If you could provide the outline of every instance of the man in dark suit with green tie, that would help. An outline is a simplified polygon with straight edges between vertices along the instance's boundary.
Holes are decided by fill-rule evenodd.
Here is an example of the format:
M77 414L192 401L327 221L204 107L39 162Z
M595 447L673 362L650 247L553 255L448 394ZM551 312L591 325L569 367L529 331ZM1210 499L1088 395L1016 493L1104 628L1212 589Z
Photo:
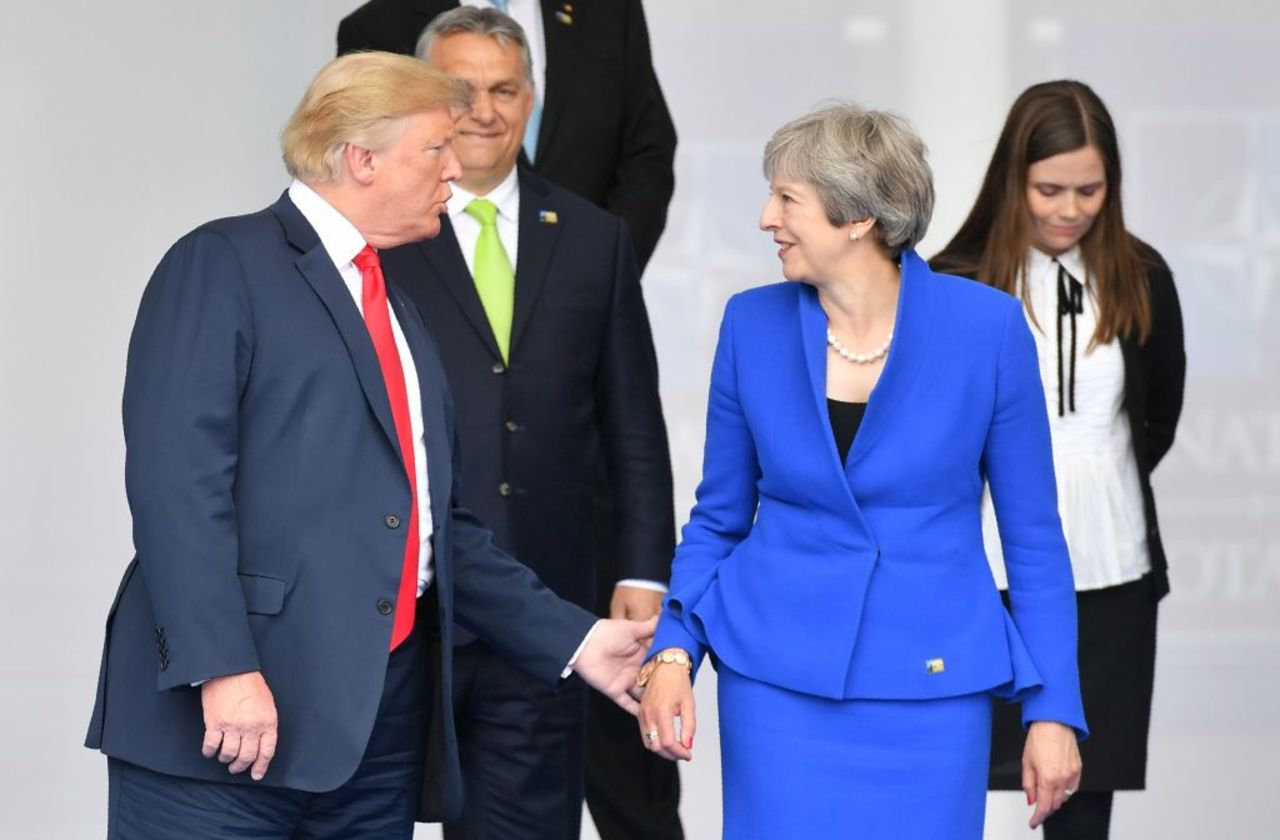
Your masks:
M463 167L439 238L388 251L386 269L417 304L438 340L459 413L464 504L492 524L499 544L517 552L557 594L588 607L596 600L592 505L597 473L607 470L615 495L612 522L617 573L609 582L618 611L647 617L657 612L668 575L674 539L670 464L658 392L655 356L630 237L623 221L516 165L534 99L527 42L517 22L493 9L459 8L436 18L422 39L421 57L469 85L474 107L459 121L453 143ZM485 643L460 636L455 661L455 701L467 794L463 822L446 828L449 837L515 839L577 837L583 793L586 693L579 688L545 689L503 663Z

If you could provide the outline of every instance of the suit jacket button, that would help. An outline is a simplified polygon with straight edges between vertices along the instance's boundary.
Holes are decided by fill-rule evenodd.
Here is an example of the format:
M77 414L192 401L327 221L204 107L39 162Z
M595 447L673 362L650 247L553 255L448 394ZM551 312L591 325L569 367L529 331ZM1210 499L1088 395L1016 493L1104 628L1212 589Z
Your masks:
M401 521L399 516L393 513L390 513L385 516L384 521L387 528L391 529L395 529L399 527Z
M513 433L519 430L519 425L513 420L509 420L505 422L504 426L507 431Z
M504 373L506 369L504 365L499 362L495 362L491 369L495 375L499 375Z
M393 610L393 605L391 601L384 598L377 601L376 607L378 612L382 615L389 615Z
M511 497L513 490L510 484L506 482L502 482L498 487L499 494L504 497Z

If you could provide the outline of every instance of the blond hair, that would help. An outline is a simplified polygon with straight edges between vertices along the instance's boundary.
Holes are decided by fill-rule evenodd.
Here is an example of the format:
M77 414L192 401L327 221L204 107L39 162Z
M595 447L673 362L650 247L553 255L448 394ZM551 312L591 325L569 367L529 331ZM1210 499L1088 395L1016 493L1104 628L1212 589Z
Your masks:
M341 158L344 148L351 144L382 151L398 137L406 116L443 107L455 111L471 107L466 85L411 57L382 52L364 52L345 55L330 62L318 72L283 130L281 141L284 163L291 176L310 183L333 182L341 177Z

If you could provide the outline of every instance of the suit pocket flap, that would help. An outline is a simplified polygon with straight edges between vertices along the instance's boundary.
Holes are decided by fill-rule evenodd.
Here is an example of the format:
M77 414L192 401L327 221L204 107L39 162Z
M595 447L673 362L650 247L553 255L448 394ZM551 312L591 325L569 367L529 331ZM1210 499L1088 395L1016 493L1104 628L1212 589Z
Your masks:
M273 615L278 614L282 609L288 583L282 579L270 576L240 573L239 576L242 586L247 613Z

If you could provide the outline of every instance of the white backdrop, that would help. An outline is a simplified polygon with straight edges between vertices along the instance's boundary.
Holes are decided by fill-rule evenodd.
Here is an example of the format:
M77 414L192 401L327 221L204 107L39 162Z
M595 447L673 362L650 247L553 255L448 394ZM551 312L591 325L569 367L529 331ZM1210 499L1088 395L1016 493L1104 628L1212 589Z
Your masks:
M1016 92L1034 81L1069 75L1090 82L1111 107L1121 132L1128 176L1124 191L1132 228L1162 250L1175 270L1185 311L1190 364L1186 410L1175 448L1155 477L1175 592L1163 605L1148 793L1117 797L1116 838L1269 837L1280 822L1273 755L1280 751L1280 397L1276 383L1280 264L1280 6L1260 0L1049 3L1045 0L792 0L651 0L647 5L656 63L680 134L677 191L666 233L644 282L659 350L682 519L699 471L707 372L720 310L729 293L778 278L771 247L754 226L764 191L758 156L771 130L821 100L837 96L899 111L915 123L931 147L940 200L925 255L944 244L971 201L1004 113ZM66 2L41 6L5 0L0 9L0 249L0 555L5 569L0 616L0 836L16 838L100 837L105 813L105 762L79 746L92 699L104 613L131 548L123 485L119 400L128 332L143 285L166 246L208 218L259 209L285 186L275 138L310 76L332 53L335 24L358 0ZM684 768L684 816L690 838L716 838L720 826L713 678L699 683L703 733L696 762ZM991 798L988 838L1027 837L1016 795Z

